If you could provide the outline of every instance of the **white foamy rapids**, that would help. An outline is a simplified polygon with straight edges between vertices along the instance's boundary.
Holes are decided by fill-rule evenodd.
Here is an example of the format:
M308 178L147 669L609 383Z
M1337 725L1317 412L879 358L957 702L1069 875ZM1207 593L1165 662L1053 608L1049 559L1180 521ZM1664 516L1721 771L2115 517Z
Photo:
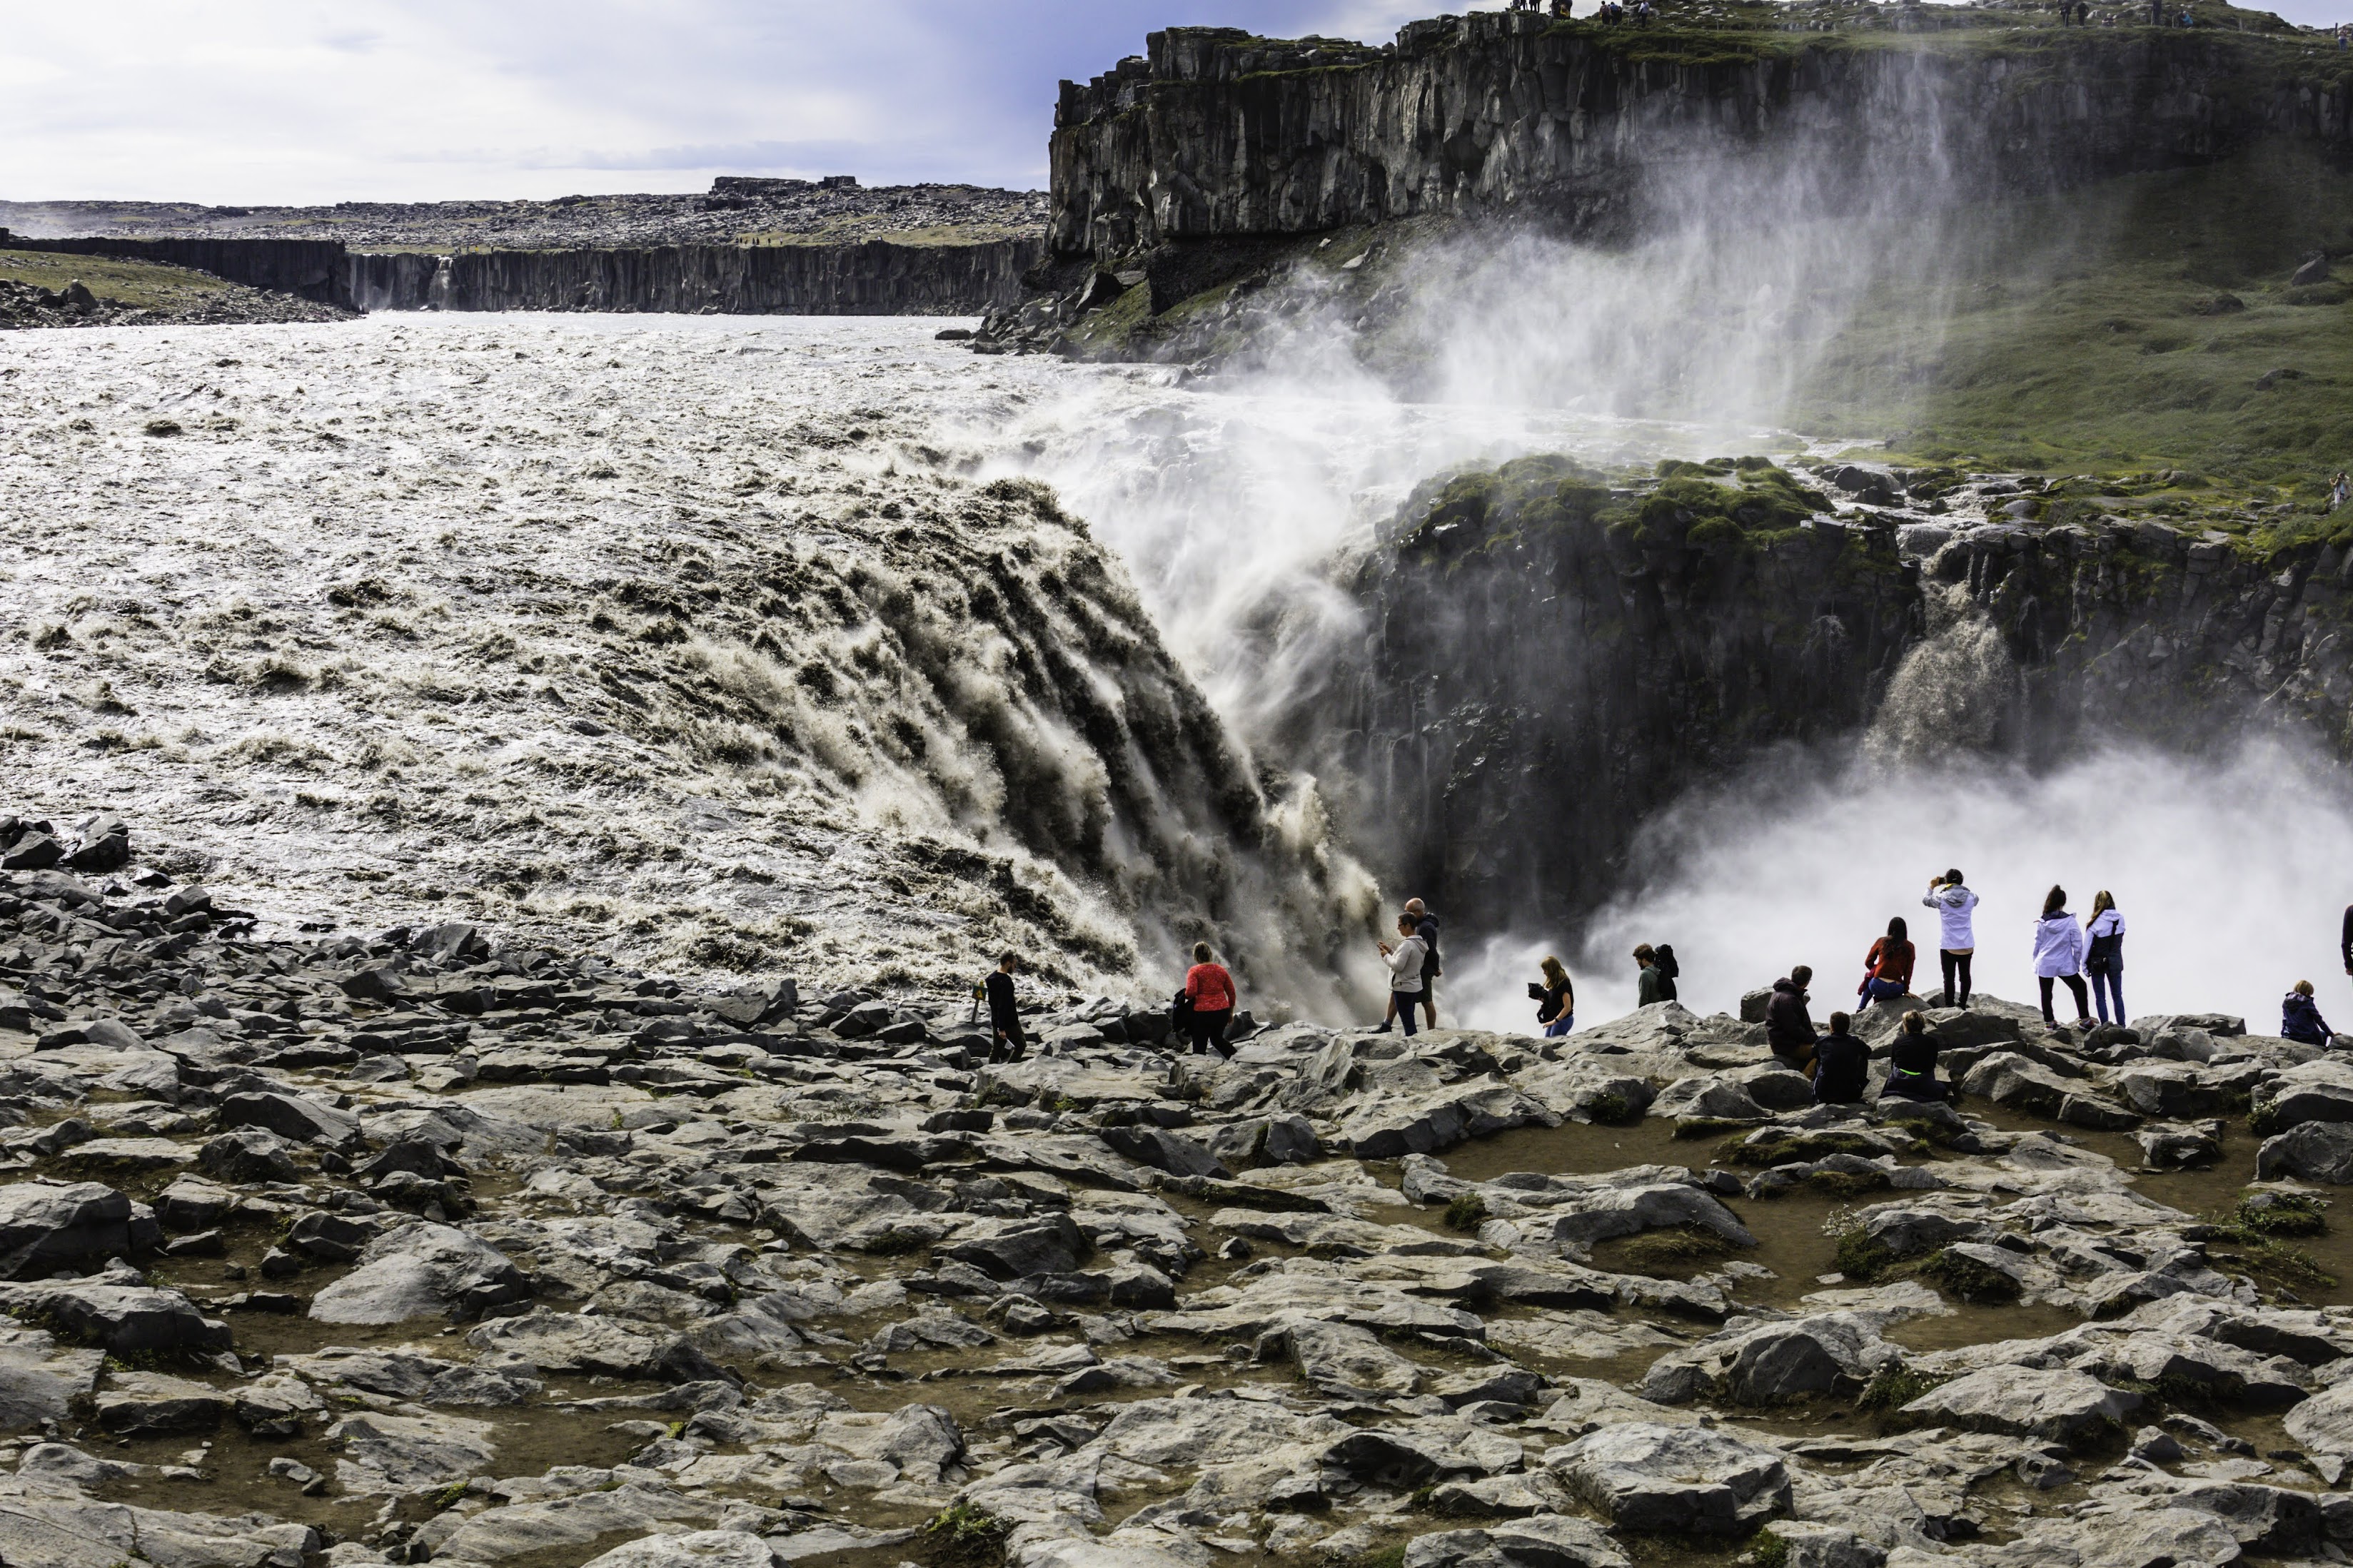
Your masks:
M980 485L935 466L943 425L1007 417L1101 373L1044 360L987 362L931 341L938 321L415 316L318 327L18 333L0 342L0 498L15 550L0 572L0 665L7 809L122 811L166 868L291 922L381 924L448 915L591 944L690 972L794 967L807 979L955 983L1018 944L1075 984L1164 976L1196 934L1232 946L1267 990L1324 994L1322 933L1363 920L1368 889L1327 838L1313 797L1267 795L1160 641L1122 571L1034 485Z
M1930 767L1788 759L1759 767L1748 782L1678 805L1650 828L1635 854L1644 885L1599 911L1581 949L1530 932L1459 945L1450 982L1462 1019L1475 1026L1533 1029L1534 1005L1522 1000L1546 951L1570 961L1583 1021L1601 1020L1632 1008L1637 943L1671 942L1682 964L1681 999L1695 1011L1736 1011L1740 996L1803 963L1812 966L1815 1019L1852 1003L1866 952L1893 915L1905 917L1920 954L1915 990L1938 987L1936 917L1920 904L1931 877L1956 867L1979 894L1974 980L1980 992L2033 1003L2032 933L2048 889L2063 885L2080 921L2104 889L2126 915L2124 1001L2133 1016L2214 1009L2242 1015L2254 1033L2276 1032L2281 997L2297 979L2312 979L2333 1024L2353 1027L2353 1002L2337 950L2341 917L2353 890L2353 786L2327 761L2265 742L2223 761L2196 762L2123 745L2096 751L2039 778L2010 768L1952 762ZM2054 1002L2063 1019L2073 1006L2062 986Z

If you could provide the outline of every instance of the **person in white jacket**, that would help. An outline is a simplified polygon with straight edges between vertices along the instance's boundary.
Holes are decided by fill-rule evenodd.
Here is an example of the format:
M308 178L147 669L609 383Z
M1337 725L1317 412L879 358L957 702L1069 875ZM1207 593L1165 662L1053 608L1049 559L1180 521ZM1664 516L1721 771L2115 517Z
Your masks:
M2085 948L2084 932L2066 909L2067 896L2063 887L2052 887L2035 931L2034 960L2042 1013L2047 1026L2059 1027L2052 1009L2053 980L2064 981L2076 1006L2078 1026L2088 1028L2092 1026L2089 999L2081 972Z
M1428 950L1411 917L1401 915L1396 922L1400 940L1394 949L1388 942L1378 942L1378 950L1391 974L1391 1014L1403 1020L1403 1032L1409 1038L1417 1033L1416 1017L1420 1003L1423 984L1422 971Z
M1922 904L1937 911L1940 921L1940 954L1944 988L1944 1006L1967 1008L1972 989L1971 966L1974 950L1973 914L1979 897L1965 886L1962 871L1954 868L1932 881Z

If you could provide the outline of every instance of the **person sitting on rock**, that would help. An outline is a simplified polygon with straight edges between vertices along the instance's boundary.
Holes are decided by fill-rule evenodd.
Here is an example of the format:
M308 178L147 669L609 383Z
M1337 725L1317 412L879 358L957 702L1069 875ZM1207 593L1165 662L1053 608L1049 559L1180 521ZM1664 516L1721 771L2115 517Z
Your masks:
M1890 1073L1882 1091L1882 1099L1891 1096L1919 1101L1942 1101L1947 1098L1947 1089L1936 1080L1936 1067L1940 1043L1920 1012L1906 1012L1890 1050Z
M1657 961L1656 952L1650 943L1638 945L1631 955L1638 965L1638 1006L1649 1006L1672 998L1664 974Z
M1810 1071L1816 1050L1817 1034L1810 1021L1806 988L1812 974L1810 966L1800 965L1793 968L1788 977L1775 981L1767 1008L1766 1024L1768 1047L1783 1064L1801 1072Z
M2327 1046L2334 1032L2318 1012L2313 984L2307 980L2299 980L2284 999L2281 1035L2285 1038L2314 1046Z
M1874 942L1866 957L1866 973L1858 994L1862 1005L1908 995L1915 960L1915 948L1908 940L1908 924L1901 916L1890 920L1885 935Z
M1851 1016L1843 1012L1833 1012L1828 1019L1829 1031L1817 1044L1813 1079L1815 1102L1821 1104L1852 1104L1862 1101L1868 1074L1869 1047L1851 1033Z

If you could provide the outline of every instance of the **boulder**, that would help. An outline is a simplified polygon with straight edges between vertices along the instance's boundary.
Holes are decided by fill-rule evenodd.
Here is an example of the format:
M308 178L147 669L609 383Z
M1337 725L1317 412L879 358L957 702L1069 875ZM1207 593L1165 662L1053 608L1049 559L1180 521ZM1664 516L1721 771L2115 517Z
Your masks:
M1056 1212L1027 1220L998 1222L976 1229L941 1251L945 1257L969 1264L997 1279L1007 1280L1039 1275L1071 1273L1091 1251L1091 1244L1067 1214Z
M272 1092L233 1094L222 1101L216 1121L223 1130L243 1127L264 1128L295 1142L340 1146L357 1139L360 1128L359 1118L303 1096Z
M2353 1184L2353 1122L2306 1121L2263 1142L2256 1154L2256 1179L2267 1182L2287 1177L2332 1184Z
M204 1318L184 1294L176 1290L116 1285L54 1283L0 1288L0 1310L28 1322L37 1323L61 1339L99 1347L122 1358L227 1350L232 1338L227 1324Z
M220 1391L184 1378L150 1373L126 1372L114 1374L92 1403L99 1426L104 1430L125 1437L206 1430L217 1425L227 1405Z
M1546 1455L1546 1463L1571 1491L1605 1514L1617 1529L1645 1532L1743 1536L1791 1506L1791 1478L1779 1455L1714 1429L1636 1421L1605 1426Z
M1741 1324L1655 1361L1636 1391L1641 1398L1673 1405L1702 1397L1720 1398L1748 1405L1770 1405L1818 1394L1848 1397L1860 1393L1877 1371L1899 1360L1899 1352L1881 1339L1875 1324L1853 1313L1833 1312L1788 1321Z
M2337 1059L2322 1059L2295 1065L2279 1073L2254 1099L2253 1114L2257 1128L2281 1133L2308 1122L2353 1122L2353 1063Z
M309 1316L319 1321L362 1324L395 1323L433 1315L461 1321L478 1317L491 1308L529 1299L530 1285L512 1261L486 1243L452 1226L422 1222L402 1226L375 1238L359 1254L359 1267L313 1297Z
M1628 1568L1630 1559L1598 1525L1571 1514L1546 1511L1525 1518L1419 1537L1407 1545L1402 1568ZM1432 1506L1449 1514L1490 1511L1477 1489L1488 1483L1447 1483L1433 1490ZM1492 1480L1520 1483L1522 1477L1503 1477Z
M711 1530L648 1536L615 1548L590 1560L584 1568L786 1568L792 1560L755 1534L738 1530Z
M196 1168L217 1181L243 1184L299 1181L301 1173L292 1158L289 1142L278 1134L261 1127L242 1127L223 1133L207 1142L197 1153Z
M537 1310L526 1315L491 1320L470 1331L467 1342L480 1350L512 1352L541 1371L676 1383L703 1382L729 1375L677 1335L617 1318L552 1313Z
M363 1411L344 1417L327 1429L325 1442L343 1455L337 1465L337 1481L346 1492L360 1494L402 1493L450 1485L486 1471L496 1456L488 1422L436 1414L393 1415Z
M88 1399L93 1392L107 1352L101 1350L67 1347L47 1332L11 1321L0 1321L0 1430L16 1432L66 1419L78 1402Z
M1103 1128L1099 1134L1103 1142L1125 1159L1180 1176L1208 1176L1228 1179L1232 1173L1199 1142L1170 1129L1151 1125Z
M133 1249L133 1214L130 1199L112 1188L97 1183L57 1184L25 1182L0 1187L0 1280L38 1279L66 1269L93 1269L112 1258L128 1256Z
M2342 1457L2353 1457L2353 1379L2348 1379L2307 1398L2287 1413L2284 1424L2288 1435L2307 1449Z
M2064 1442L2089 1436L2109 1424L2119 1425L2144 1402L2138 1394L2110 1388L2084 1372L2000 1365L1972 1372L1929 1392L1903 1407L1905 1415L1967 1429Z
M130 828L119 816L102 816L92 818L80 831L79 845L69 858L73 870L86 873L104 873L117 870L128 865L132 857Z

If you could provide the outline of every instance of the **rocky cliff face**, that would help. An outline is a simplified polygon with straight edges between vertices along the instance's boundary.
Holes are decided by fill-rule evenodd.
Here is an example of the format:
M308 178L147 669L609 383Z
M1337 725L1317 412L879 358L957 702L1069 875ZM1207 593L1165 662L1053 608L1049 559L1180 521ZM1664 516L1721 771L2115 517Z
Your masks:
M256 289L292 295L319 303L347 308L353 305L343 246L338 242L283 239L227 239L198 237L137 238L101 237L47 239L10 238L11 247L46 252L156 261L195 269Z
M1887 179L1890 155L1971 182L2066 182L2161 167L2215 155L2256 136L2287 133L2353 145L2353 94L2330 62L2295 38L2221 30L2063 30L1957 28L1907 38L1880 29L1800 37L1777 31L1656 31L1553 21L1532 13L1489 13L1415 23L1381 48L1318 40L1271 43L1232 29L1174 29L1150 36L1147 52L1086 85L1064 83L1052 143L1054 253L1114 263L1170 244L1299 234L1429 215L1534 210L1583 231L1634 222L1663 174L1801 142L1823 178Z
M551 310L816 314L976 314L1018 300L1021 274L1042 258L1042 241L1008 239L972 244L916 246L874 241L850 246L663 246L651 247L468 251L443 257L408 253L355 254L349 258L352 294L362 308L373 310Z
M1831 499L1768 468L1678 476L1640 489L1610 489L1561 459L1529 459L1425 487L1401 512L1353 584L1370 621L1363 654L1294 718L1289 743L1355 781L1356 841L1395 847L1388 873L1482 924L1535 915L1568 924L1624 876L1635 826L1685 787L1725 778L1776 743L1868 739L1898 753L1966 747L2036 759L2105 731L2211 747L2257 721L2284 723L2340 753L2353 744L2353 684L2342 656L2353 606L2353 551L2338 542L2270 551L2115 519L2046 526L2006 515L2014 483L1995 479L1950 493L1954 512L1931 521L1866 507L1805 518Z

